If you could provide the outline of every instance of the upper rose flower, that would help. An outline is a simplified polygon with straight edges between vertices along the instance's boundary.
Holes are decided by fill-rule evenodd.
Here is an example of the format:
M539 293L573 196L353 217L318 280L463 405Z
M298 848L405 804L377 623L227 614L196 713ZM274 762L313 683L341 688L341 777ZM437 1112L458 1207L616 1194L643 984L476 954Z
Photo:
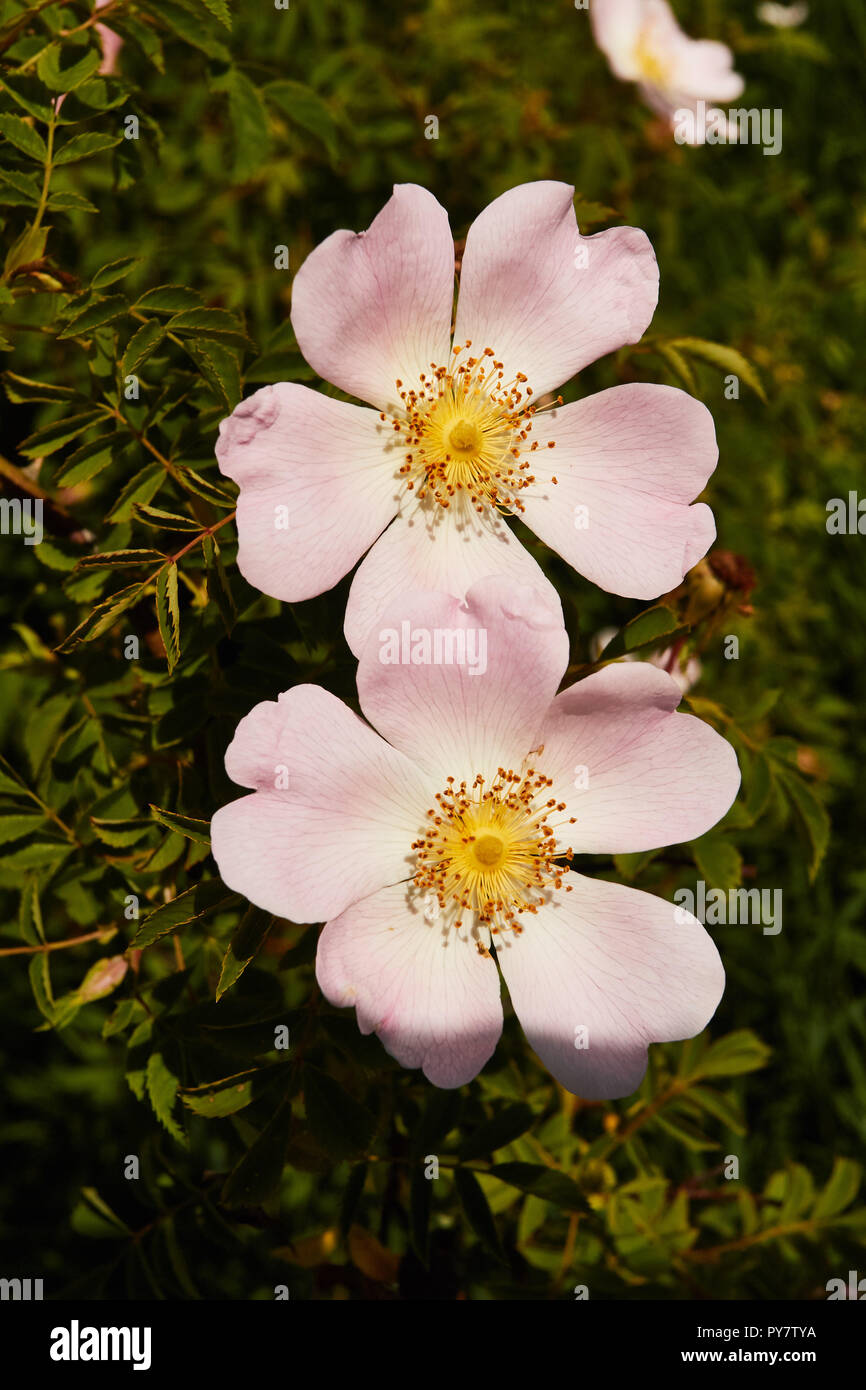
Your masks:
M463 257L453 345L454 248L446 212L429 192L417 185L400 185L365 234L337 231L312 252L294 279L291 319L302 351L318 374L376 409L344 403L294 383L261 388L221 423L217 454L221 469L238 483L239 568L251 584L280 599L299 601L329 589L374 545L354 577L347 605L346 636L356 654L391 598L408 589L437 589L463 597L475 579L502 572L542 588L549 583L502 518L513 512L581 573L611 592L648 600L676 586L715 538L713 515L704 503L689 507L716 466L717 450L712 419L705 407L685 392L661 385L625 384L558 409L538 410L536 402L598 357L640 339L657 305L658 271L651 245L642 230L620 227L583 239L578 232L570 185L539 181L512 189L489 205L470 227Z
M592 0L590 15L596 42L606 57L614 74L622 80L637 82L643 96L652 109L673 122L674 113L682 111L698 112L698 102L730 101L739 97L744 87L743 78L733 70L733 56L728 46L716 41L691 39L679 27L667 0ZM703 143L707 124L696 119L692 124L693 136L689 143Z
M444 594L411 594L394 604L365 645L357 671L360 706L377 733L323 688L303 684L257 707L241 721L225 759L230 777L253 792L218 810L212 821L212 847L223 881L264 909L298 922L327 921L318 944L316 975L326 997L337 1006L355 1006L361 1032L374 1032L402 1066L419 1067L436 1086L455 1087L470 1081L493 1054L502 1026L498 962L518 1017L536 1053L565 1087L587 1098L631 1094L645 1070L648 1042L689 1038L705 1026L720 1000L725 978L714 942L696 919L659 897L569 871L570 855L640 851L692 839L708 830L726 811L738 790L739 773L733 749L703 721L676 711L681 692L667 674L647 664L613 665L555 695L568 661L568 638L547 594L491 577L474 584L464 606ZM484 662L461 662L459 654L484 649Z

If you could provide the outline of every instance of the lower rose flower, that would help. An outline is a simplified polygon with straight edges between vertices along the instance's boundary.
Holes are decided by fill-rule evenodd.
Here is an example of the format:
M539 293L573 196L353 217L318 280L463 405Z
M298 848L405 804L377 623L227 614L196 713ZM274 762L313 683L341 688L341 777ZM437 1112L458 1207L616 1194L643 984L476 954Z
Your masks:
M354 1006L362 1033L376 1032L390 1054L440 1087L456 1087L474 1078L494 1052L503 1023L498 964L527 1037L541 1060L567 1089L590 1099L631 1094L645 1072L648 1043L690 1038L708 1023L723 993L724 973L715 944L698 921L659 897L571 871L571 855L637 852L689 840L712 828L736 796L740 774L732 747L703 721L676 711L681 692L667 674L647 664L612 665L556 695L568 661L568 640L558 612L544 593L491 577L473 585L464 603L440 593L410 593L388 610L360 656L357 693L368 725L320 686L302 685L254 708L241 722L225 758L230 777L253 792L217 811L212 824L213 850L223 881L264 909L299 922L324 921L315 970L323 994L336 1006ZM483 664L461 656L484 648Z

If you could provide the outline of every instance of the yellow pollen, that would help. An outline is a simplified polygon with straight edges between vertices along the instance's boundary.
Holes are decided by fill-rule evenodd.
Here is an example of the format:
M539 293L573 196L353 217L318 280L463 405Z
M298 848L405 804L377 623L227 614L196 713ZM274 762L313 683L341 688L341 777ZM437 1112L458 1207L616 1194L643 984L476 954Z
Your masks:
M416 855L415 887L422 893L434 896L442 909L452 908L455 928L463 926L463 913L471 913L494 934L507 930L522 932L521 914L537 912L549 890L563 886L563 876L573 851L559 848L555 825L549 817L568 808L548 795L552 780L531 767L519 772L500 768L489 786L479 773L470 786L449 777L446 790L435 797L436 805L427 812L428 827L411 846ZM573 817L557 824L575 822Z
M505 849L504 843L501 837L497 835L486 834L480 837L472 846L472 850L477 862L486 868L493 868L499 865L504 857Z
M397 380L396 387L401 406L389 419L406 452L398 474L416 498L446 509L455 502L465 502L480 513L490 508L506 514L524 511L520 493L537 482L529 457L543 446L529 438L537 408L525 375L519 372L506 383L504 366L489 347L476 357L467 355L471 342L453 347L453 363L447 367L430 363L430 371L422 373L415 388ZM560 397L552 405L563 404Z
M483 446L483 437L479 428L471 422L459 419L449 432L447 443L450 451L467 455L476 455Z

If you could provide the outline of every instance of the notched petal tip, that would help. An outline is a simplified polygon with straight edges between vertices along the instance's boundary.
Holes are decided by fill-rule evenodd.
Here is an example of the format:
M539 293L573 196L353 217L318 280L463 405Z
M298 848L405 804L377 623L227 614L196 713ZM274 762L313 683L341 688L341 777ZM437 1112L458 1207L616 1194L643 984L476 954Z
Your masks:
M221 464L235 448L248 445L261 433L271 428L278 418L280 411L280 402L276 386L272 384L263 387L251 396L241 401L230 416L220 422L218 440L214 451Z

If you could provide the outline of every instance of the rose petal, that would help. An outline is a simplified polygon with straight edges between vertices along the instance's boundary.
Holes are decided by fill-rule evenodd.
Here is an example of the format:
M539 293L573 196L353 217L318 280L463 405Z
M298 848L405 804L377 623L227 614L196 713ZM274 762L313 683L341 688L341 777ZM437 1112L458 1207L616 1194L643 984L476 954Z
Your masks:
M550 795L567 802L569 814L578 817L575 825L563 827L562 841L579 853L629 853L685 842L705 833L725 814L736 796L741 777L733 747L707 724L693 715L674 713L683 696L670 675L645 662L612 664L570 687L555 698L541 733L545 751L538 766L554 780Z
M256 791L218 810L212 821L212 849L224 883L262 908L297 922L323 921L382 886L409 878L415 866L410 846L423 826L433 787L403 755L392 748L336 698L317 686L302 685L258 706L241 721L225 757L231 779Z
M679 584L688 570L704 555L715 537L715 519L706 504L688 505L700 493L716 465L718 453L712 416L705 406L685 392L672 387L635 383L612 388L533 419L532 438L543 444L554 439L555 447L548 455L557 484L539 482L523 493L525 523L579 572L609 592L642 599L654 598Z
M338 583L396 514L398 494L393 436L373 410L334 400L297 384L281 383L263 388L240 403L231 416L221 422L216 452L221 471L239 484L241 491L237 506L238 566L247 581L267 594L291 602L317 595Z
M506 382L522 371L536 398L560 385L590 362L641 337L653 315L658 295L658 266L646 234L635 228L617 228L585 238L579 236L573 205L574 187L560 182L541 181L512 188L489 205L470 227L463 258L454 342L461 346L471 339L473 355L489 346L503 363Z
M482 514L454 505L448 510L419 507L397 517L393 524L384 532L356 572L349 594L345 620L345 638L356 656L361 653L372 631L379 631L381 613L400 596L412 590L440 591L462 600L477 580L493 575L508 576L516 584L528 585L545 592L551 605L561 612L559 597L535 559L517 539L498 513L489 510Z
M428 1080L438 1087L454 1088L472 1081L492 1055L503 1027L499 978L492 959L478 954L476 935L465 927L458 931L446 924L445 914L429 921L415 891L402 884L384 889L347 909L341 916L327 924L320 937L316 962L317 981L326 997L336 1007L356 1006L359 1030L365 1035L375 1031L388 1052L407 1068L421 1067Z
M546 593L499 578L489 578L472 585L464 606L451 596L433 593L409 593L390 605L362 651L358 672L358 691L362 710L386 739L440 779L436 790L443 790L447 776L471 782L477 773L491 779L501 765L517 769L536 741L538 731L568 662L568 641L558 609L552 606ZM450 634L465 633L465 663L447 663L447 645L443 645L441 663L411 664L411 640L403 647L403 623L408 623L407 636ZM388 658L405 650L409 660L396 665Z
M585 1099L611 1099L633 1094L646 1070L648 1043L688 1039L702 1030L715 1012L724 988L724 969L712 938L694 917L661 898L619 885L568 873L565 884L537 914L526 918L522 934L505 933L495 936L497 956L516 1013L534 1051L564 1087Z
M318 374L348 393L382 408L397 402L396 380L416 382L421 372L429 370L430 362L447 366L454 279L454 249L447 214L430 192L416 184L395 185L392 196L365 233L337 230L307 257L294 279L291 318L302 353Z

